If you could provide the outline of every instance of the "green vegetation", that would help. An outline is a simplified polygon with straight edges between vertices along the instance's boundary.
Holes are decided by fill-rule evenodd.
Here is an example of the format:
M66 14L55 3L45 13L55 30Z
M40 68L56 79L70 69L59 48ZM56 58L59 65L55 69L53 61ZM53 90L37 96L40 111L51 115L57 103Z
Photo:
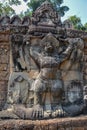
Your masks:
M87 23L86 23L83 25L79 16L78 18L75 14L74 16L70 16L69 19L69 21L71 21L75 29L80 30L87 31Z
M21 4L21 0L4 0L4 1L2 4L0 1L0 15L5 15L6 14L10 16L10 15L15 14L15 11L12 7L12 5L20 5ZM30 0L28 3L28 0L24 0L22 1L26 2L27 5L29 9L28 9L24 12L25 13L21 12L20 16L27 15L31 15L36 9L38 7L45 1L47 0L32 0ZM54 5L53 6L57 12L59 12L61 16L64 16L65 12L69 10L70 9L66 6L61 6L61 5L63 2L63 0L48 0L50 2Z
M2 0L4 1L0 2L0 17L2 15L6 15L10 16L16 13L15 12L15 11L12 7L12 5L20 5L21 4L20 0Z
M0 4L0 16L5 15L11 16L15 14L16 14L14 8L13 10L12 5L17 5L15 6L20 5L21 5L21 0L3 0L3 4L1 1ZM27 3L25 4L29 7L28 8L25 12L21 12L19 15L20 17L27 16L27 15L31 16L32 14L36 9L38 7L44 2L47 0L29 0L31 1L27 0L23 0L23 1ZM66 15L64 14L70 9L66 6L62 6L62 5L64 1L65 0L48 0L50 3L51 1L51 3L56 11L62 16ZM74 26L74 28L80 30L87 31L87 23L86 23L83 25L81 21L80 17L79 17L75 15L74 16L70 16L69 18L69 22L70 20Z

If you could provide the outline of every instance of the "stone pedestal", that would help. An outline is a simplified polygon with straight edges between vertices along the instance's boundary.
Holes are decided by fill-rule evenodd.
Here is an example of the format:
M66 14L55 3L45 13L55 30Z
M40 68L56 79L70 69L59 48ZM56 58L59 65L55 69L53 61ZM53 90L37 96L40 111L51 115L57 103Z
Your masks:
M18 120L20 119L16 120L1 120L0 123L0 130L87 130L87 116L79 116L81 117L67 118L59 118L47 120L39 120L33 121L35 120L31 121L33 120Z

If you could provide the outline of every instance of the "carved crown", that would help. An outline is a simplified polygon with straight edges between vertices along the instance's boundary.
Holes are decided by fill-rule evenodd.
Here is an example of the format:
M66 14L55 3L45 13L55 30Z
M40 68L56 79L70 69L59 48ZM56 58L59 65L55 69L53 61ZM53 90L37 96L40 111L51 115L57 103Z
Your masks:
M33 34L38 32L39 33L49 33L50 32L55 34L56 33L57 33L56 27L59 26L61 26L61 22L59 14L55 11L52 5L52 4L47 1L45 1L45 2L41 4L41 6L37 8L35 12L33 14L31 20L31 26L29 26L29 32L28 30L29 34Z
M40 7L36 9L36 10L33 15L33 16L36 20L38 22L42 22L42 21L47 24L53 26L51 25L58 24L59 21L60 23L60 18L59 14L55 11L52 5L52 4L47 1L43 2L45 3L42 3ZM49 23L48 24L48 22L49 22Z

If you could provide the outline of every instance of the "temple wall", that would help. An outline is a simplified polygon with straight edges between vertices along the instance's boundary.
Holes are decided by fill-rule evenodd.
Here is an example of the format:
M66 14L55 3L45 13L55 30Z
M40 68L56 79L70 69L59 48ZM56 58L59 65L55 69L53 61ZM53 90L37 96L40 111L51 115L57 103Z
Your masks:
M10 57L10 48L9 35L9 31L3 31L5 32L1 31L0 34L0 111L1 109L4 105L6 100L7 93L7 89L9 76L10 73L9 72L10 66L9 65L10 61L9 63Z
M21 35L24 39L24 37L27 33L29 28L30 20L30 18L28 17L23 18L23 20L22 20L18 17L14 16L16 17L8 18L7 18L9 22L4 22L5 20L4 18L0 20L0 110L2 109L6 101L8 85L8 82L9 76L11 72L12 67L10 63L11 63L11 56L10 49L11 51L10 45L11 41L10 40L11 35ZM79 37L83 39L85 44L84 53L84 73L82 74L76 75L76 70L77 69L73 68L73 72L72 70L69 70L69 75L64 75L66 74L63 69L63 71L62 76L64 81L65 87L66 90L66 87L70 80L78 78L77 80L82 79L84 76L84 85L86 85L87 83L87 71L86 73L87 69L87 32L80 31L71 29L66 29L65 34L63 34L67 37L72 38L74 37L75 38ZM32 68L32 66L31 65L31 70L33 70L29 73L29 77L31 78L35 78L38 74L38 72L36 72L37 68ZM34 39L36 38L34 37L31 38L31 43L35 43L40 41L41 40L39 36L37 39L39 40ZM64 66L62 65L61 69L65 68L65 63ZM70 77L71 72L72 71L72 75ZM42 34L46 35L45 33ZM67 78L68 80L68 81L66 80ZM61 33L60 31L59 33ZM16 40L16 37L15 38Z
M11 59L11 52L10 54L11 48L10 50L11 46L11 41L10 43L11 35L12 35L20 33L20 35L26 32L26 27L24 26L21 27L16 25L17 26L12 25L8 26L10 25L6 25L6 22L5 25L2 25L2 23L0 23L0 109L1 111L4 106L7 100L7 96L8 84L9 77L12 70L11 69L12 65L11 67L12 64L10 63L12 62Z
M10 58L11 60L10 56L11 58L10 53L10 39L11 35L18 35L18 34L23 36L24 37L27 32L28 28L28 25L23 25L21 24L20 26L14 25L10 25L9 28L5 28L5 26L2 27L4 27L4 31L1 26L0 37L0 110L2 109L6 101L7 93L8 85L8 81L11 70L10 67L10 61L11 63ZM81 37L86 40L83 41L85 41L84 54L84 75L80 75L81 78L81 76L84 77L84 85L86 85L87 83L87 71L86 73L87 67L87 39L86 41L87 33L85 32L79 32L76 30L69 30L68 28L67 33L67 37ZM30 74L29 72L29 77L35 76L33 70ZM67 83L66 78L66 74L64 77L64 74L63 74L65 82L65 87ZM67 74L68 78L71 78L72 80L72 76L68 75ZM76 70L72 71L76 73ZM78 36L77 36L74 34L78 34ZM70 81L70 79L67 80ZM33 41L34 43L34 38ZM36 43L36 38L35 41ZM74 75L73 77L75 78ZM64 66L63 68L65 68ZM76 77L78 77L77 75ZM64 65L65 67L65 64Z
M4 17L0 17L0 109L1 111L4 106L6 101L7 101L7 97L8 83L9 78L10 74L12 71L12 63L11 56L12 58L11 53L11 36L16 34L25 35L28 29L29 19L29 17L24 17L24 20L23 18L21 22L21 19L17 16L15 16L10 19L8 16L2 16Z
M0 130L16 130L72 130L87 130L87 32L82 31L74 29L71 23L67 20L64 22L62 22L59 15L48 1L45 1L34 13L31 17L26 16L22 19L16 15L10 18L9 16L4 16L0 17Z
M84 54L84 84L87 85L87 38L85 41Z

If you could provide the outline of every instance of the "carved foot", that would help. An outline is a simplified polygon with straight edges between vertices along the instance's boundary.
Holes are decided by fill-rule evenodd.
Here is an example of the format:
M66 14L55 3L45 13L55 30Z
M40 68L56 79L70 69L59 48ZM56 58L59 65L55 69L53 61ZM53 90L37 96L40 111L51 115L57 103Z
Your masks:
M13 113L15 113L19 118L24 119L31 119L32 117L32 113L33 109L31 108L25 108L25 106L23 105L14 105Z
M52 111L44 111L44 118L47 119L52 117Z
M67 116L66 112L64 111L61 105L59 106L58 106L56 110L52 112L52 116L53 118L58 117L63 117Z
M1 120L5 119L3 120L12 119L20 119L17 115L13 113L13 111L6 110L2 110L1 112L0 110L0 120L3 119Z
M13 107L13 113L15 114L20 118L25 119L25 106L23 105L16 105L16 103Z
M32 119L43 119L43 107L42 106L38 104L39 105L35 105L33 108L32 117Z

